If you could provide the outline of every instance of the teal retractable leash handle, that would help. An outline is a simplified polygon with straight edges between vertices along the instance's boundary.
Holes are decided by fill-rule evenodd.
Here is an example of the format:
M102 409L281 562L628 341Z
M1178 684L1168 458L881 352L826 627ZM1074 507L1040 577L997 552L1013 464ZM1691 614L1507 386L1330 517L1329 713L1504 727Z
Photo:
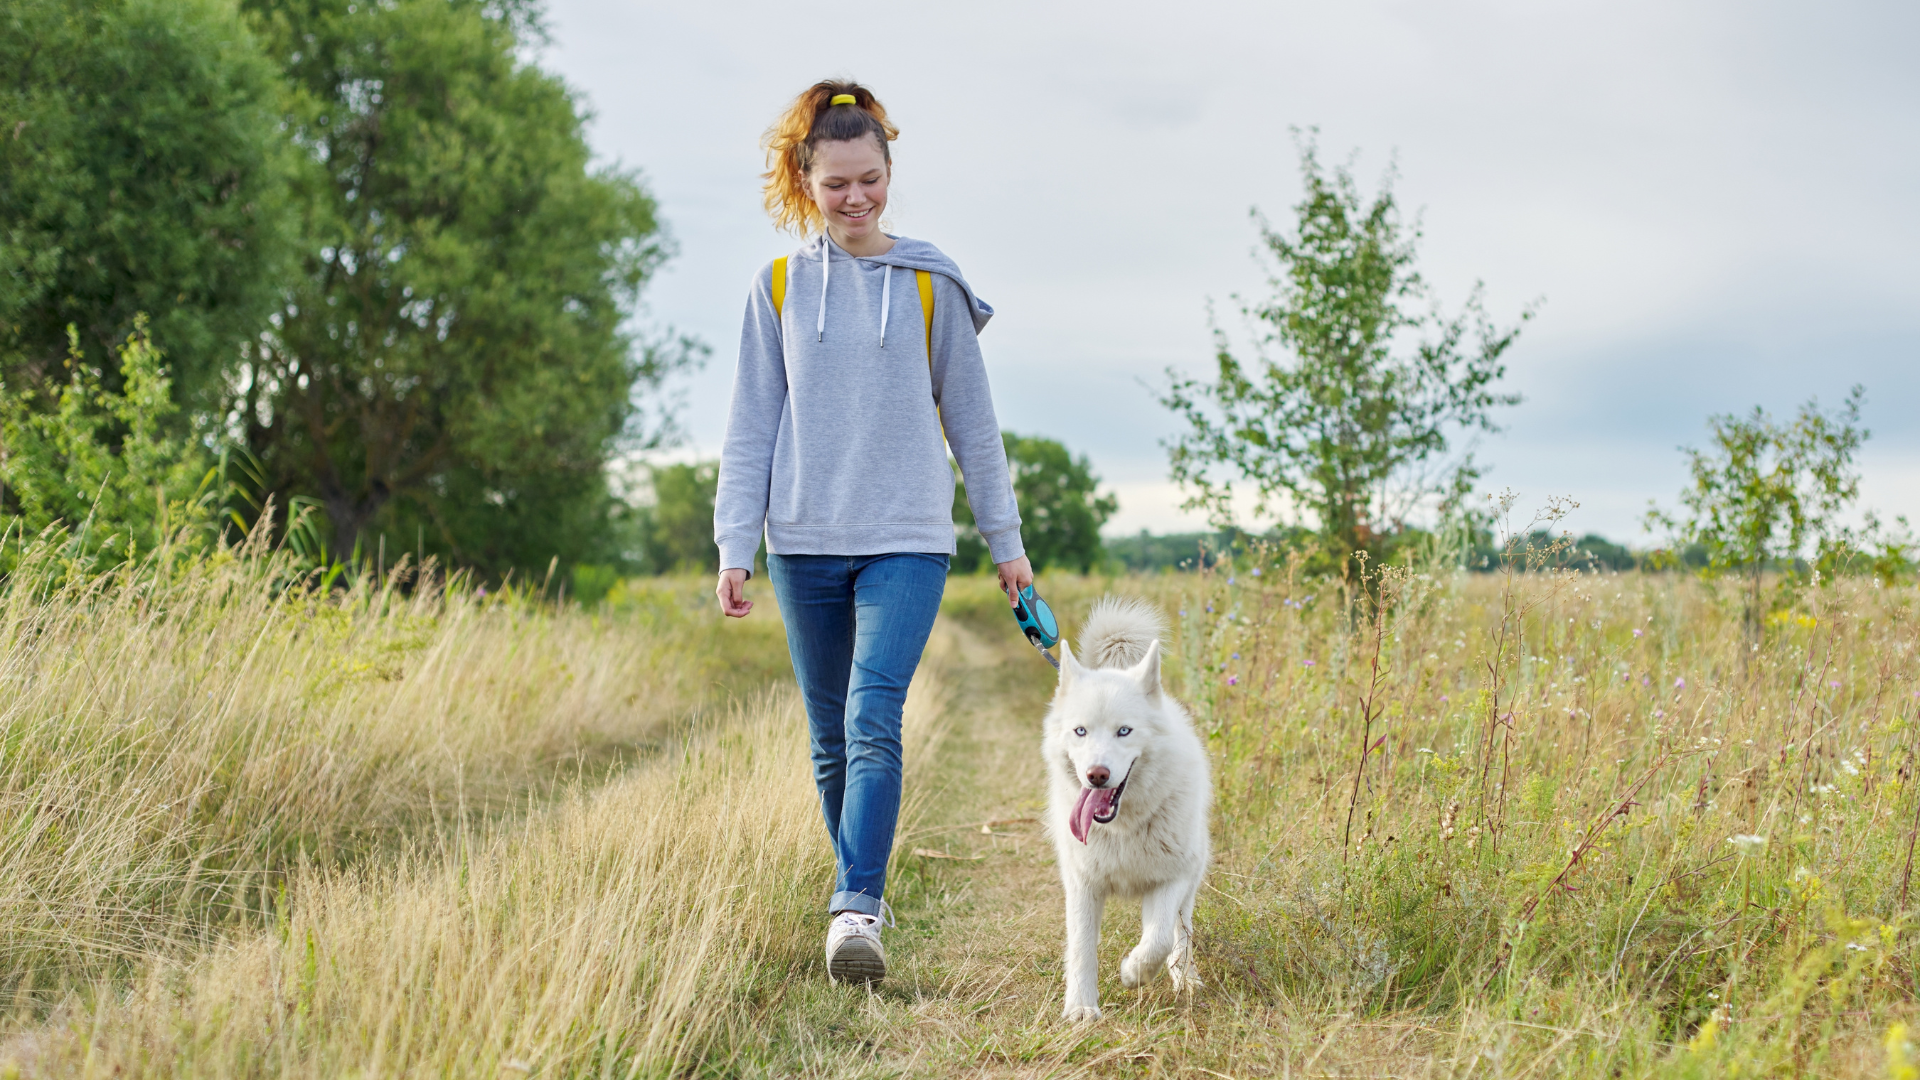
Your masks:
M1031 584L1017 591L1012 610L1018 624L1029 641L1057 671L1060 663L1048 650L1060 640L1058 622L1047 603L1037 595Z

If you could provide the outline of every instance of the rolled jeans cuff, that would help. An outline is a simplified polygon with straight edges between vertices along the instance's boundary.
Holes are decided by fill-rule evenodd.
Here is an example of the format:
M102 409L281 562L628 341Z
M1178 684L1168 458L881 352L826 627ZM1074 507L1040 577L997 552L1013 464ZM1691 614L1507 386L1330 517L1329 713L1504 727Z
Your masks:
M881 898L861 892L843 892L834 893L829 904L829 914L845 911L855 911L869 916L880 917L882 910Z

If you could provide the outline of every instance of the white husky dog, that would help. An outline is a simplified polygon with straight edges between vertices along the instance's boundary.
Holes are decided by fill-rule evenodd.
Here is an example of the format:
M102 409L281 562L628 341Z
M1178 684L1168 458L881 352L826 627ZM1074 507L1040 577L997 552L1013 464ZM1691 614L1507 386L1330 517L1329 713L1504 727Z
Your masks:
M1160 614L1143 601L1108 597L1095 604L1079 637L1084 667L1063 639L1058 689L1044 725L1043 752L1049 778L1048 829L1056 848L1066 901L1065 1018L1071 1021L1099 1019L1097 941L1105 902L1111 895L1142 900L1142 938L1119 967L1123 985L1134 988L1152 977L1164 962L1177 990L1190 991L1200 984L1191 951L1192 908L1209 860L1210 777L1207 756L1184 711L1160 686Z

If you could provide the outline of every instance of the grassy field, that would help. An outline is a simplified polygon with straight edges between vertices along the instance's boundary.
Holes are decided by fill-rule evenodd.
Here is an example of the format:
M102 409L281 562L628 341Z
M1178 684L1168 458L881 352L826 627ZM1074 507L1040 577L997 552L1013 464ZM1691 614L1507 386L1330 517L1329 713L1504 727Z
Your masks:
M1147 595L1170 615L1168 678L1214 750L1217 860L1196 916L1201 994L1122 990L1113 976L1138 914L1114 904L1102 939L1106 1022L1078 1029L1060 1023L1060 892L1036 817L1044 796L1035 747L1053 673L1017 638L988 581L956 578L909 704L908 794L890 887L892 977L872 993L826 984L818 955L831 870L771 597L748 621L722 622L697 579L633 584L591 612L457 586L314 597L288 585L284 565L258 554L71 584L50 566L17 574L0 592L7 698L0 705L0 1076L1667 1076L1916 1076L1905 1024L1914 1022L1913 894L1916 590L1850 581L1796 595L1755 641L1714 585L1672 575L1395 573L1372 607L1273 561L1156 578L1042 580L1069 627L1103 591Z

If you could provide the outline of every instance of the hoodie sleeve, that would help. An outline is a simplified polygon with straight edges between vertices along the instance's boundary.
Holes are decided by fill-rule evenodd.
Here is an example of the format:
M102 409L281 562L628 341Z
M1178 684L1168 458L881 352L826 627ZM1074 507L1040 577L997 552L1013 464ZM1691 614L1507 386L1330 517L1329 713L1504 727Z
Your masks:
M935 302L931 363L934 394L950 449L959 464L974 519L996 565L1024 555L1019 515L968 294L947 276L934 274Z
M772 268L770 263L756 278L748 299L722 451L715 505L714 533L720 556L720 569L745 568L751 576L755 554L765 530L774 448L788 393L781 328L773 310L770 287Z

